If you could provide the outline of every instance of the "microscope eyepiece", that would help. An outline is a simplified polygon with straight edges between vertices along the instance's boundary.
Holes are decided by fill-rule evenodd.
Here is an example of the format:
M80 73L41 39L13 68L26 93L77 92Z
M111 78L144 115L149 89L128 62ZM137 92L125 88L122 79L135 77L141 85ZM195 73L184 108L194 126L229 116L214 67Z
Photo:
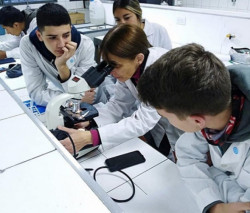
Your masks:
M103 61L95 67L90 67L81 77L85 79L88 84L91 88L95 88L99 86L104 80L106 76L110 74L113 69L114 68L105 61Z

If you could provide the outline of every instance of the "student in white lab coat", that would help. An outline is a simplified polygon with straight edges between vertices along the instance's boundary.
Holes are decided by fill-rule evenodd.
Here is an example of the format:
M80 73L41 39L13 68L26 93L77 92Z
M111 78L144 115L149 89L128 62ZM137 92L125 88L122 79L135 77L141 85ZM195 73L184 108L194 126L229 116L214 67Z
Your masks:
M14 58L20 58L19 46L21 38L25 35L30 33L36 26L36 10L28 9L21 11L16 8L12 6L5 6L0 9L0 25L5 29L7 33L13 35L13 37L8 41L4 42L0 42L0 59L13 57Z
M111 73L117 80L115 87L115 94L104 106L97 108L100 115L92 120L94 121L84 123L84 127L92 128L93 127L97 127L97 129L92 129L89 131L82 131L61 127L59 129L67 131L73 140L77 151L87 144L97 145L101 143L105 147L106 144L118 143L127 141L136 137L142 136L156 125L160 119L160 117L154 108L141 103L138 99L138 95L136 86L139 79L144 72L146 68L156 61L160 56L167 52L167 50L159 47L151 47L142 29L134 25L129 25L125 24L116 26L107 33L101 45L101 54L104 60L114 67ZM171 140L176 141L179 136L179 132L173 126L169 124L168 132L172 135ZM67 150L72 153L74 150L68 137L67 139L61 141Z
M176 127L186 131L177 141L176 146L177 164L182 177L193 193L201 212L206 213L244 213L250 211L250 71L249 66L239 65L229 66L228 70L219 59L199 45L195 44L190 44L182 47L171 50L145 71L138 84L138 89L139 95L142 101L155 107L160 115L164 116Z
M20 44L20 48L22 69L29 95L38 105L46 106L52 98L60 94L68 91L68 82L72 75L76 75L80 76L92 66L96 65L94 58L94 44L90 38L80 34L71 24L70 16L65 8L58 4L49 3L40 7L37 12L37 22L38 28L34 29L30 34L23 37ZM95 95L92 90L87 92L83 98L84 102L92 103Z
M164 27L156 23L152 23L146 20L147 19L142 19L142 9L140 8L140 4L138 0L114 0L113 7L113 13L116 23L119 24L125 23L128 24L133 24L138 26L142 29L143 29L145 33L150 44L155 47L161 47L170 50L172 47L171 41L167 31Z
M132 24L136 25L142 29L143 29L145 33L150 44L155 47L160 47L164 48L168 50L172 49L171 41L166 29L162 26L156 23L152 23L146 20L147 19L142 19L142 10L138 1L139 0L115 0L113 4L113 13L115 20L117 24ZM166 134L167 130L163 127L168 125L169 123L167 119L162 117L159 123L162 128L157 127L145 135L148 141L154 148L158 148L165 145L169 142L171 143L171 148L174 152L174 147L175 141L174 143L170 142L175 140L170 139L171 135L170 133L168 137ZM174 160L172 156L172 160Z

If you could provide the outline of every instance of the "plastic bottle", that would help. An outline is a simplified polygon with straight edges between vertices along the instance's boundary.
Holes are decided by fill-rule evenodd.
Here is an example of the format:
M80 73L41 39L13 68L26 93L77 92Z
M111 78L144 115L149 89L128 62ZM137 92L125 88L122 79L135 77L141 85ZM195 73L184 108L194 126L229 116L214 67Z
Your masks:
M91 24L100 25L104 24L105 20L105 12L104 7L101 1L99 0L90 0L89 11L90 20Z

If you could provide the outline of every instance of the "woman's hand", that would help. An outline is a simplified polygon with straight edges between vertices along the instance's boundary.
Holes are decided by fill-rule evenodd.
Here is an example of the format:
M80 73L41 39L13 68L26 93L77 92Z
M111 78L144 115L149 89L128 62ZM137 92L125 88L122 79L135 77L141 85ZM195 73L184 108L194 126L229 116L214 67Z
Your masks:
M86 91L82 99L81 98L81 102L84 102L89 104L93 104L94 100L95 100L95 96L96 92L95 93L95 88L91 88L90 90Z
M58 129L65 131L70 135L74 143L76 151L77 152L86 145L88 144L92 144L92 136L90 132L91 131L84 131L68 128L60 126L59 125ZM73 147L69 138L70 137L68 137L63 140L60 141L63 146L72 154L74 154Z
M91 122L88 121L84 122L76 123L74 126L74 128L79 129L79 128L83 128L84 129L90 125L90 123Z

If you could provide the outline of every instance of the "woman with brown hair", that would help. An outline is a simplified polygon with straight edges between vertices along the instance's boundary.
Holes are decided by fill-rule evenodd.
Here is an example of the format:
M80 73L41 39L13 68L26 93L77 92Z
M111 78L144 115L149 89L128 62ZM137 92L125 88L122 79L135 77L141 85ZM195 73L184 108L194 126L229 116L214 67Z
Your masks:
M75 144L76 150L78 150L88 144L98 145L100 144L105 145L119 142L119 143L127 141L136 137L142 136L156 126L161 117L159 115L155 109L140 102L138 98L138 94L136 86L138 81L143 74L146 68L156 61L160 56L167 52L167 50L159 47L151 47L143 30L137 26L124 24L125 25L119 25L110 30L105 36L100 48L102 58L113 67L111 73L117 80L115 87L115 94L106 104L101 107L97 108L99 115L90 122L84 122L83 127L87 127L91 131L80 131L61 127L60 129L67 131L71 136ZM72 153L72 148L70 140L68 138L62 141L62 144ZM170 134L176 133L173 126L169 124L167 128ZM169 150L164 147L163 154L168 155ZM174 142L179 136L177 133L174 138Z

